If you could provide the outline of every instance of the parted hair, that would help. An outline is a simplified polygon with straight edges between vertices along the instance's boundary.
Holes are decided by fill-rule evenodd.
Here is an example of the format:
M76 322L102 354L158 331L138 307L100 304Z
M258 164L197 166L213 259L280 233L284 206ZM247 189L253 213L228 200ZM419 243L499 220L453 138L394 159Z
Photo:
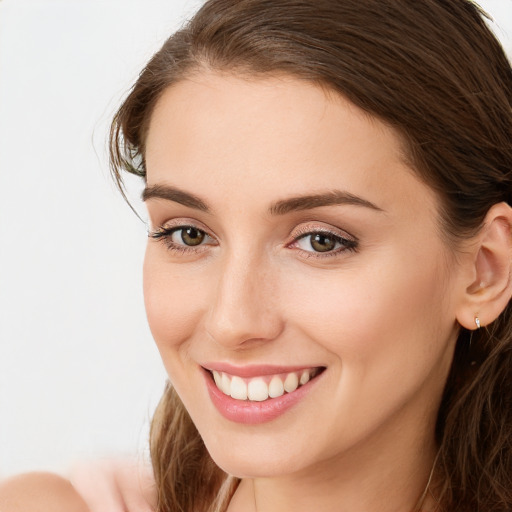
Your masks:
M489 27L485 15L474 1L464 0L208 0L184 27L172 35L147 64L112 122L110 144L112 172L123 194L123 171L145 177L145 140L152 111L165 89L200 70L217 70L251 78L285 73L342 95L360 108L393 128L402 140L404 154L413 171L438 194L441 206L439 214L440 228L448 243L454 245L478 232L489 209L498 202L511 202L512 156L512 72L510 62ZM461 326L454 357L438 415L435 435L439 448L431 491L438 503L439 512L511 512L512 506L512 321L510 304L495 322L471 334ZM151 455L158 491L158 512L217 512L225 510L239 481L217 468L173 387L168 385L154 416L150 436Z

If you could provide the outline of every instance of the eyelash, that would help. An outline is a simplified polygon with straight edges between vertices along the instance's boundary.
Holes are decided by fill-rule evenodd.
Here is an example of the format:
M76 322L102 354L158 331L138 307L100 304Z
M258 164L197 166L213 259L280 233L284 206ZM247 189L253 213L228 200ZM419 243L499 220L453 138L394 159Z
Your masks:
M296 246L300 241L305 239L309 236L317 235L321 235L334 240L335 244L342 246L334 250L326 251L323 253L319 251L307 251L298 247L296 248L307 258L322 258L339 256L346 251L352 252L356 252L359 244L357 239L342 236L338 233L325 229L315 229L307 228L299 231L296 235L291 243L286 245L287 249ZM177 232L192 229L197 231L205 236L215 240L215 238L210 235L205 231L193 225L180 225L176 226L168 227L163 226L158 228L154 231L147 233L150 238L163 242L169 251L181 254L190 254L202 252L204 247L212 244L205 244L201 243L196 246L190 246L178 244L172 241L172 236Z
M177 226L167 227L163 226L158 228L154 231L148 233L148 236L153 239L164 243L168 250L181 254L186 253L196 253L201 252L206 244L201 243L196 246L190 246L177 244L171 240L174 233L181 231L183 232L188 229L192 229L197 231L214 240L214 238L205 231L193 225L179 225Z
M352 237L347 237L343 236L339 233L326 229L312 229L308 227L298 230L293 240L287 247L297 246L298 242L314 235L321 235L334 240L335 243L341 246L334 250L324 252L324 253L317 251L308 251L298 248L298 250L308 258L322 258L335 257L339 256L346 251L353 252L357 251L359 244L358 240Z

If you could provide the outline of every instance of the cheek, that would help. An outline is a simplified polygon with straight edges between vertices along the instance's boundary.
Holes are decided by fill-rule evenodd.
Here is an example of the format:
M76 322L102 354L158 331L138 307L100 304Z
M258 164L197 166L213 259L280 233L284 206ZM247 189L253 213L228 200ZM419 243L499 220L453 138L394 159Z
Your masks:
M203 310L203 298L205 289L201 282L179 265L170 265L161 248L149 245L144 259L143 282L145 307L149 325L154 339L162 355L178 350L187 342L196 326Z
M348 372L359 373L361 379L372 380L379 375L382 380L400 378L414 378L420 369L423 375L442 353L451 338L455 323L455 317L451 311L446 271L442 265L443 258L438 255L423 256L419 253L415 254L410 250L405 252L395 251L379 254L379 258L372 258L373 265L354 263L336 273L325 274L322 279L308 280L306 276L301 280L289 285L289 297L294 297L294 316L299 319L304 332L341 360Z
M314 281L306 278L290 286L289 297L293 297L293 316L307 338L322 346L330 355L331 378L330 413L332 421L326 426L329 436L339 440L340 449L363 439L390 418L397 417L401 411L410 411L407 422L419 417L432 419L437 409L451 361L456 329L446 292L446 277L441 277L443 270L426 260L413 266L412 259L391 253L389 258L381 254L374 266L361 265L361 272L355 266Z

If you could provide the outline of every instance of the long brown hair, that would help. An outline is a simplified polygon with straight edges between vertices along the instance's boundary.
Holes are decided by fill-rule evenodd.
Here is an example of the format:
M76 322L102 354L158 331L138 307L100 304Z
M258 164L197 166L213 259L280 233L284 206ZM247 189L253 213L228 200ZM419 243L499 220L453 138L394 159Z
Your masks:
M463 0L209 0L183 29L172 35L149 62L113 121L111 135L111 159L114 176L122 191L122 170L145 176L145 137L153 108L166 87L205 67L251 77L283 72L317 84L345 96L357 106L391 126L401 136L410 167L440 196L442 231L451 245L477 232L490 206L505 200L512 205L512 70L502 49L485 22L485 15L474 2ZM471 339L468 331L461 329L437 421L436 434L439 450L435 472L435 493L440 510L455 512L510 512L512 508L512 314L510 305L490 327L475 332ZM154 416L151 434L151 452L159 495L159 512L188 512L224 510L238 482L215 466L179 398L169 385Z

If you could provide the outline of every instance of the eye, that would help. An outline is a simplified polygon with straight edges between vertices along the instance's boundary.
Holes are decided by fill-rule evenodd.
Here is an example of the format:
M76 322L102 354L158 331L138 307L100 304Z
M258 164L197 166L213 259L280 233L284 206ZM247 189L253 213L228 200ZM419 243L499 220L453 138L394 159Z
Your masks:
M341 235L333 232L320 230L312 231L312 230L297 237L292 245L297 248L308 253L328 256L330 255L334 255L347 250L355 251L358 245L356 240Z
M316 252L328 252L333 250L340 245L338 240L332 235L321 233L315 233L303 237L297 241L297 245L304 250L311 250L308 248L312 248Z
M196 246L201 244L205 240L207 236L205 232L198 229L194 227L181 227L173 230L170 236L172 242L179 244L183 243L184 245L191 246Z
M215 245L216 243L215 239L203 230L191 225L183 225L179 226L172 226L168 227L164 226L154 231L149 233L150 238L163 241L169 250L184 252L191 251L196 251L206 245Z

